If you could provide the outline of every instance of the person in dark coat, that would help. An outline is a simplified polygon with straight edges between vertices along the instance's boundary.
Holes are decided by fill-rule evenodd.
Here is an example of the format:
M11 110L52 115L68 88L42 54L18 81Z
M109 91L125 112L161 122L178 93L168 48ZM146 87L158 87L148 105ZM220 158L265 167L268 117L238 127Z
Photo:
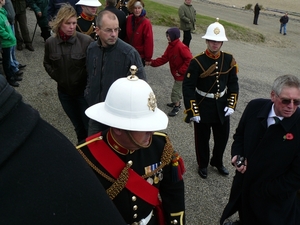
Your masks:
M155 96L150 86L145 82L134 75L137 67L131 67L132 74L127 77L117 79L110 87L104 102L98 103L90 107L86 111L87 116L94 120L107 125L108 129L88 137L85 142L76 147L90 166L94 169L95 173L105 188L107 193L128 225L157 225L161 224L168 225L185 225L185 206L183 174L185 170L182 158L173 148L167 134L154 131L166 129L168 122L168 116L158 108Z
M47 14L48 4L48 0L28 0L28 4L29 6L34 12L36 16L37 22L41 30L41 36L44 40L45 41L51 36L50 29L49 25L48 24Z
M205 35L201 38L206 39L207 49L192 59L184 77L182 87L185 109L184 113L186 114L185 123L194 123L194 131L195 147L198 166L198 173L202 179L207 179L207 168L209 164L217 169L220 174L225 176L229 174L228 170L223 166L223 156L229 136L230 128L230 115L234 113L237 104L239 88L237 73L238 69L237 64L232 54L220 51L224 41L228 41L223 25L219 23L217 18L217 22L210 24L207 29ZM213 133L214 145L211 159L210 156L210 146L209 141L210 139L211 129Z
M254 17L253 24L258 25L258 19L260 11L261 10L259 5L258 4L257 2L254 8Z
M12 3L14 7L15 13L15 21L14 26L15 30L15 34L17 41L17 50L21 51L21 49L22 51L25 43L25 48L29 50L30 51L34 51L34 49L32 45L32 40L30 36L29 35L26 12L27 4L26 0L12 0Z
M280 18L280 33L282 33L282 28L283 30L283 35L286 35L286 30L287 24L289 20L288 13L284 13L286 14L284 15Z
M297 197L297 192L300 188L300 110L298 106L300 105L300 80L296 76L290 75L279 76L274 82L271 93L271 100L267 99L256 99L249 102L241 118L235 133L231 151L232 159L232 163L236 169L236 173L232 185L229 201L224 210L220 222L222 225L224 220L233 214L238 210L241 225L265 224L272 225L293 225L300 224L300 213L299 200ZM239 167L237 166L238 156L244 157L244 161Z
M115 207L111 202L97 178L76 150L70 141L61 133L48 123L41 118L37 110L22 101L22 96L18 93L8 84L3 76L0 76L0 178L0 224L41 224L45 225L62 224L70 225L79 224L85 224L126 225Z
M124 12L125 11L120 10L116 8L116 1L118 0L106 0L106 5L105 10L107 10L113 12L117 17L119 22L119 26L121 29L118 35L118 37L124 41L126 36L126 16Z

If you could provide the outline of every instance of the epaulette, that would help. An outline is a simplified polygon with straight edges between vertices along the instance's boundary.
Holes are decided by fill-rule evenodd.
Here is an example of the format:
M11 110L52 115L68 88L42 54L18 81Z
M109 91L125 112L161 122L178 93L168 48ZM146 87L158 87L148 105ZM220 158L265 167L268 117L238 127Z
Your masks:
M203 52L202 52L199 54L193 57L193 59L206 53L205 52L204 50Z
M172 172L171 170L172 176L172 180L174 183L179 181L182 180L182 176L185 172L185 168L184 163L178 152L174 151L173 147L168 136L164 133L160 132L154 132L154 135L156 135L165 137L166 141L165 147L164 148L163 153L161 157L161 167L162 165L164 166L170 163L172 163Z

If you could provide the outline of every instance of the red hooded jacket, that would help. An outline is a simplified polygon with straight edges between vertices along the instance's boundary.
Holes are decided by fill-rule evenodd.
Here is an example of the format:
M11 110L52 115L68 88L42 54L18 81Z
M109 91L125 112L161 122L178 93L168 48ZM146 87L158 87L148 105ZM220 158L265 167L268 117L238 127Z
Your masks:
M184 76L189 65L191 58L192 60L192 55L189 48L181 42L179 38L180 36L180 32L178 28L171 28L166 32L168 33L171 40L169 43L167 48L162 56L156 59L152 60L151 61L151 66L153 67L157 67L163 65L168 62L169 62L170 70L175 80L180 81L184 80ZM181 76L176 76L177 71L180 75Z

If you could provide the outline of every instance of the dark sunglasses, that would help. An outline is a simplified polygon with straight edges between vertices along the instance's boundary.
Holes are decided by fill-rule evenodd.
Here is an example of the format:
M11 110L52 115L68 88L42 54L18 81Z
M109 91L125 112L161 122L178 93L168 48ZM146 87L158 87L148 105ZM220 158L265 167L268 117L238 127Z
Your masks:
M281 97L277 95L277 96L280 100L282 104L287 105L289 105L291 102L295 105L299 106L300 104L300 100L294 99L289 99L281 98Z

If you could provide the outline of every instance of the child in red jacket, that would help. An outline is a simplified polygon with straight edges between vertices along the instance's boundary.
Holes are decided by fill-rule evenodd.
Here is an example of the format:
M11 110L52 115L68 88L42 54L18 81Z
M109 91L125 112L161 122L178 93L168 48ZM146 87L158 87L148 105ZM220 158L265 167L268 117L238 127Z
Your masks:
M167 48L162 56L156 59L152 60L145 65L150 65L153 67L157 67L163 65L169 61L170 71L174 78L174 84L172 89L171 98L171 102L166 105L173 108L171 112L167 114L172 117L177 115L181 106L180 101L182 98L182 82L187 69L192 58L192 55L189 48L180 41L180 30L174 27L167 30L166 32L166 36L169 43Z

